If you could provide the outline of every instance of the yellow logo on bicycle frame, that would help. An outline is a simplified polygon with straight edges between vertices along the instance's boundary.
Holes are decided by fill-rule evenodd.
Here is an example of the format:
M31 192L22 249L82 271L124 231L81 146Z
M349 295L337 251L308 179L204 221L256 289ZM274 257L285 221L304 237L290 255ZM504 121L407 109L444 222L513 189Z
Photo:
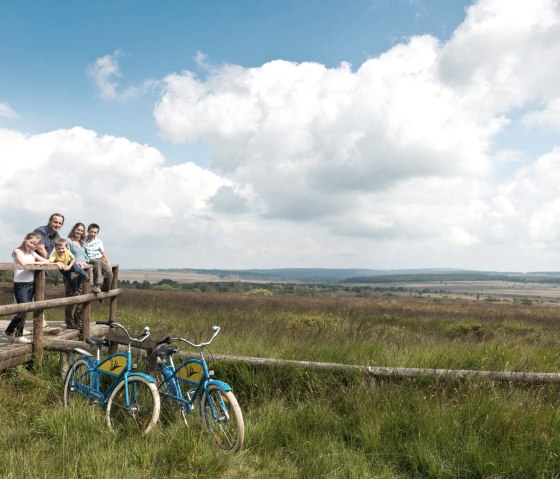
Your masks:
M99 369L104 371L115 375L119 375L126 366L127 362L127 357L122 355L118 355L108 359L101 365Z
M193 382L199 382L203 375L203 369L201 364L195 363L188 363L181 367L178 371L176 375L181 378L186 379Z

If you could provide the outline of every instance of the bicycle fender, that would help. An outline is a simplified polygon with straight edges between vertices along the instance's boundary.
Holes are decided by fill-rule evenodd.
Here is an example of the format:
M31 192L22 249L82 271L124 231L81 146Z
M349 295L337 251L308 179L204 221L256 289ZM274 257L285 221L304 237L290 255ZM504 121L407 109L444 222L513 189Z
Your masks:
M91 352L85 350L80 348L75 348L72 350L72 354L73 353L80 356L92 357L93 356Z
M142 377L149 381L149 382L154 383L156 382L153 377L145 373L139 372L132 372L127 376L130 377Z
M206 387L210 385L214 385L221 388L223 391L228 392L226 391L231 391L231 387L226 383L220 380L210 379L206 382Z

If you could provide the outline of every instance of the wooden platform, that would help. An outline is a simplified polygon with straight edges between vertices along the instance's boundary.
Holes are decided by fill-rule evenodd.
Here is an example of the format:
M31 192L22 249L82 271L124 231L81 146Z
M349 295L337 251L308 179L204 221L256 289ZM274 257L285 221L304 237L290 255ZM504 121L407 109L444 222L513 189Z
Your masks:
M8 320L0 320L0 371L31 361L33 348L32 344L23 344L11 342L10 338L6 338L3 334L10 321ZM45 330L45 337L69 342L74 347L79 340L79 330L75 329L67 329L64 322L56 321L49 321L48 326ZM107 327L94 324L90 324L90 335L104 335L107 331ZM33 321L26 321L26 329L32 331ZM55 335L47 334L55 329L54 328L59 328L63 331ZM30 340L34 339L32 335L24 336Z

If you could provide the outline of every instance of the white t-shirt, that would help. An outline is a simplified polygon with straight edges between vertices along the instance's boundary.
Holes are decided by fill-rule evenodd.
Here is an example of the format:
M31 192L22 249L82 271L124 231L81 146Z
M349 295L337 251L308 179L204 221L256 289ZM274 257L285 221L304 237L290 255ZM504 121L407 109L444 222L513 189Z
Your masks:
M23 283L29 283L34 282L34 270L26 270L16 269L14 272L14 282ZM36 262L36 260L41 258L36 252L26 253L18 248L13 252L14 262L17 266L19 264L15 256L15 251L20 251L23 256L23 264L32 264Z

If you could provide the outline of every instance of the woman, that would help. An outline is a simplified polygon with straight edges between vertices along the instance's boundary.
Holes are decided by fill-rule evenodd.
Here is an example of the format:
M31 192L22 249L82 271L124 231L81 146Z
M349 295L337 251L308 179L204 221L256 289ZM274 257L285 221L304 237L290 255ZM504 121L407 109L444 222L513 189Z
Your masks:
M22 265L37 263L49 263L48 259L44 258L35 252L40 241L40 234L33 232L27 234L20 246L13 251L12 255L16 265ZM35 275L33 270L15 269L14 274L13 289L17 304L30 302L33 300L34 292L34 281ZM26 313L22 312L15 315L3 334L14 342L25 343L30 343L31 341L23 336L26 317ZM56 263L61 270L64 266L62 263Z
M72 228L68 235L68 239L67 246L74 256L76 264L82 268L89 267L87 258L83 244L85 237L85 224L78 222ZM83 317L83 304L78 304L76 305L69 305L65 307L65 321L67 328L76 329L81 329ZM79 294L83 294L83 281L79 280L77 284L77 290ZM66 282L66 296L71 295L70 287Z

